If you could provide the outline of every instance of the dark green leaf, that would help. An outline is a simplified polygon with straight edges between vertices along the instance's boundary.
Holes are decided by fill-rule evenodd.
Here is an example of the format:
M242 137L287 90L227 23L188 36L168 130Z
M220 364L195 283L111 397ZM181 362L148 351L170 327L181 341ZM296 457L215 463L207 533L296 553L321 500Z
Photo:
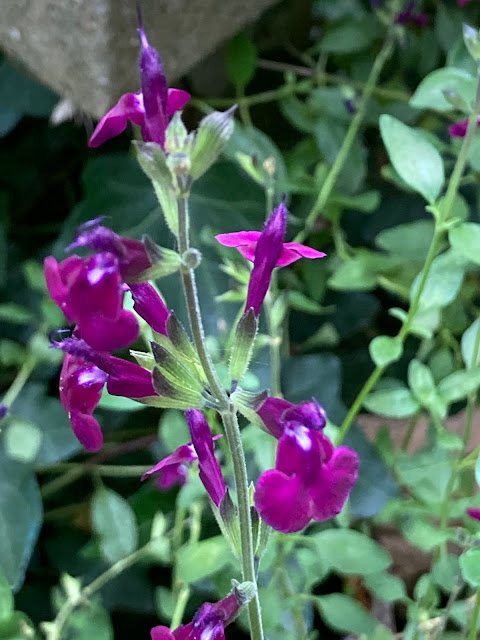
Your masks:
M311 537L317 545L318 552L324 561L329 564L332 569L343 574L355 574L364 575L381 572L390 566L391 559L388 553L377 543L365 535L349 529L328 529Z
M225 58L226 69L229 80L235 85L244 89L252 79L255 73L257 60L257 51L255 46L245 32L240 32L230 40L226 47Z
M104 558L112 564L130 554L137 548L138 540L138 528L134 512L126 500L116 492L106 488L101 488L96 491L92 503L92 522L95 532L100 536L100 547Z
M225 539L221 536L217 536L195 543L189 543L180 548L177 554L177 562L176 566L178 578L188 584L196 582L221 570L233 560L233 556Z
M369 634L373 632L376 624L375 620L371 614L352 598L346 595L338 593L334 593L326 596L317 597L316 601L323 619L327 625L337 631L347 633L364 634Z

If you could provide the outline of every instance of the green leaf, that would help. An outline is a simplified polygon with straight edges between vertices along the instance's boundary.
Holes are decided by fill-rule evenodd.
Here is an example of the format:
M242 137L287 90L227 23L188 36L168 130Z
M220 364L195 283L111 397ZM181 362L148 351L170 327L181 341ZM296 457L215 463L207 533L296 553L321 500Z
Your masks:
M380 572L367 575L364 579L366 587L376 595L380 599L387 602L394 602L406 598L406 589L403 580L397 576L387 573Z
M225 60L227 75L229 79L234 85L244 89L251 80L255 74L257 61L257 51L255 46L245 32L240 32L230 40L226 46L225 56Z
M410 391L403 387L375 391L366 397L363 404L369 410L382 416L398 418L411 416L419 410L420 406L418 402Z
M38 426L27 420L16 418L12 418L9 422L4 437L4 443L5 451L8 457L19 462L29 463L34 461L40 450L42 443L42 433Z
M420 220L403 224L382 231L375 237L375 243L381 248L390 253L402 256L405 260L409 259L418 262L423 262L426 256L433 237L434 229L434 223L429 220Z
M16 70L7 60L3 60L0 66L0 109L5 109L26 115L37 117L48 117L58 99L55 93L43 85L36 82L27 75Z
M90 603L87 607L82 609L78 608L73 611L68 618L66 636L75 640L91 640L93 637L96 640L113 640L114 636L113 627L108 612L97 604Z
M336 24L331 27L321 41L320 46L321 50L328 53L351 53L363 50L380 35L378 22L370 16L362 19L350 20L341 24Z
M404 260L398 256L387 255L373 252L366 249L359 249L354 257L340 264L335 270L333 274L328 281L328 286L334 289L341 290L367 290L375 288L377 284L377 278L381 273L386 272L399 266Z
M420 310L429 309L441 308L447 305L454 300L463 281L466 265L465 258L452 251L448 251L434 259L420 298ZM413 302L417 294L422 278L423 272L420 272L415 279L411 287L410 298Z
M389 115L383 114L380 118L380 128L382 137L392 163L396 171L406 183L425 198L432 205L440 194L444 181L444 171L442 159L439 153L435 148L422 134Z
M426 504L439 504L443 499L444 493L450 478L451 472L451 462L449 454L445 449L437 448L432 450L419 452L413 455L405 455L401 457L396 466L396 471L400 482L408 487L410 491Z
M0 320L13 323L20 324L28 324L32 323L36 319L33 313L27 309L21 306L14 303L2 303L0 306Z
M92 501L91 512L93 528L100 538L100 547L104 558L112 564L135 551L138 544L138 528L134 512L126 500L116 492L106 488L100 488L95 493Z
M431 109L440 112L447 112L453 110L452 104L445 98L444 90L453 91L459 95L467 104L471 104L475 97L476 81L474 77L466 71L453 67L445 67L434 71L427 75L420 83L410 100L410 105L420 109Z
M374 363L378 366L385 366L400 359L403 352L403 342L397 338L386 336L378 336L372 340L369 345L369 349L370 355Z
M408 373L408 380L410 388L419 402L425 407L432 410L437 409L439 404L434 379L429 367L414 358L409 364ZM439 415L445 413L442 410Z
M460 556L459 563L462 576L470 585L476 588L480 587L480 548L470 548Z
M354 633L358 634L362 633L369 634L373 632L377 623L371 614L352 598L346 595L338 593L328 595L315 598L315 601L319 608L322 618L327 625L337 631L347 633Z
M11 617L3 623L0 622L0 636L1 640L36 640L38 637L35 632L35 628L31 620L22 612L18 611L14 611Z
M456 251L475 264L480 265L480 224L469 222L465 222L453 228L449 232L449 239L452 246Z
M9 584L6 578L0 569L0 635L1 633L1 628L2 624L9 620L13 614L14 608L14 600L12 592Z
M446 542L450 537L449 532L442 530L430 523L417 517L406 520L401 527L403 533L411 543L425 551L429 552Z
M377 543L365 535L351 529L328 529L312 536L311 539L315 541L320 557L336 571L343 574L353 574L364 575L381 572L390 566L391 559L388 553Z
M182 445L189 443L191 440L191 436L188 429L186 421L182 412L177 410L169 409L163 412L160 419L159 430L159 437L164 444L168 451L173 451Z
M0 568L12 589L17 590L22 584L25 572L38 536L42 522L42 502L38 485L34 474L24 465L9 460L0 449Z
M196 582L216 573L221 570L228 564L233 561L233 556L225 539L221 536L216 536L199 542L186 544L180 548L177 554L176 570L178 579L188 584Z
M448 403L453 403L466 397L471 393L475 392L480 386L480 367L467 370L462 370L454 372L442 380L438 386L438 391L443 398Z
M175 607L175 597L173 593L167 588L163 586L158 586L155 591L155 601L157 610L160 616L166 620L170 621L174 613Z
M438 560L434 564L432 570L432 577L435 582L445 593L450 594L457 584L459 576L459 566L458 557L450 554L441 554Z

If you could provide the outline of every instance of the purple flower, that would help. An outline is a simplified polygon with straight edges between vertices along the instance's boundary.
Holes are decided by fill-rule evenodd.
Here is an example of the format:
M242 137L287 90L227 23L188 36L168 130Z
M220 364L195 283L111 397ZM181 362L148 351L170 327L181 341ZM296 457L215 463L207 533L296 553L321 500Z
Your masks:
M155 332L167 336L167 322L170 312L165 305L163 301L153 286L146 282L129 285L134 302L134 309L147 323Z
M226 488L220 465L217 460L214 454L214 439L207 421L201 411L197 409L193 409L185 412L185 414L192 439L192 443L198 457L199 464L200 478L214 504L218 507L226 493Z
M225 246L236 247L243 257L254 263L250 278L247 295L246 310L253 308L256 316L258 316L264 299L269 287L274 267L281 267L289 265L302 257L313 258L325 257L325 254L302 244L283 242L286 230L287 218L287 210L283 202L272 213L268 219L262 232L252 231L244 231L217 235L215 239Z
M476 508L474 507L472 508L467 508L466 513L472 518L478 520L476 521L480 521L480 508Z
M199 458L192 444L179 446L172 454L163 459L141 477L142 481L152 475L156 475L158 479L158 486L163 490L167 490L176 484L184 485L186 481L188 472L188 465Z
M141 46L139 62L141 81L141 90L137 93L128 93L122 96L118 102L102 119L97 126L89 142L89 147L97 147L107 140L120 134L126 129L128 120L141 127L142 137L145 142L154 142L164 147L165 132L169 122L169 117L182 108L191 96L185 91L177 89L168 89L163 67L159 55L155 49L149 45L143 29L140 25L139 31Z
M448 129L449 134L453 137L461 137L461 138L465 137L468 125L468 118L466 118L449 126ZM480 115L477 122L477 126L480 126Z
M425 26L428 22L428 16L422 12L414 13L415 5L417 0L409 0L406 5L404 9L397 15L396 20L396 24L410 24L421 27Z
M198 459L198 455L192 443L179 447L171 454L159 462L151 469L142 476L142 481L154 474L157 478L157 483L160 489L167 490L176 484L183 486L186 482L187 478L189 465ZM219 439L222 435L213 436L213 441Z
M196 613L193 618L192 622L186 625L182 625L173 631L164 626L157 626L151 629L151 640L225 640L224 628L235 619L243 603L239 598L234 591L224 599L216 603L204 603Z
M152 384L150 372L136 364L115 357L106 352L97 352L82 339L74 337L54 344L66 353L60 377L60 397L63 405L69 416L74 433L85 449L92 452L100 449L103 443L103 437L100 426L92 414L99 403L105 382L110 394L137 399L156 395Z
M62 310L69 321L76 323L82 338L96 350L110 351L128 346L139 337L139 325L134 313L122 309L125 290L121 277L118 259L111 252L103 252L83 259L77 256L72 256L59 263L51 255L44 260L46 282L51 297Z
M4 403L0 402L0 420L4 418L8 412L8 408Z
M79 247L86 247L90 249L95 253L109 253L114 255L118 261L120 274L123 281L127 283L138 281L144 272L152 266L145 249L143 242L136 240L119 236L109 228L100 225L101 218L97 218L82 225L77 229L74 242L66 248L67 252Z
M345 446L336 448L322 432L326 419L324 410L314 401L295 406L285 401L272 398L267 400L258 412L271 432L279 439L275 469L268 470L261 475L258 481L255 494L255 503L257 510L264 521L275 529L286 533L300 531L313 519L320 522L330 519L340 512L357 478L359 461L356 452Z

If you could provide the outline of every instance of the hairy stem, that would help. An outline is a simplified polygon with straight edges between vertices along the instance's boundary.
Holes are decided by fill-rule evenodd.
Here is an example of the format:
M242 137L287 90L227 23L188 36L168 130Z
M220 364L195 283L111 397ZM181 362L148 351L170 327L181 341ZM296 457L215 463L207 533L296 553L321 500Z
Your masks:
M256 586L256 577L254 559L254 549L247 473L245 459L236 412L220 382L206 347L204 331L198 297L194 271L190 269L183 269L182 276L188 314L194 342L207 379L214 395L220 406L220 412L232 458L237 495L240 530L243 580L252 582ZM188 228L189 224L188 215L188 204L186 198L178 198L178 206L179 250L182 255L189 247ZM263 640L263 633L260 604L257 592L248 606L251 640Z

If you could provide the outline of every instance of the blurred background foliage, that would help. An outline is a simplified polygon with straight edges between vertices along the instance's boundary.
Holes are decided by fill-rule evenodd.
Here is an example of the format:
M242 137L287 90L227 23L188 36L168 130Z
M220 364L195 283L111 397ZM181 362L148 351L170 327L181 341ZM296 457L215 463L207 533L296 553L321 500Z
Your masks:
M50 114L61 98L35 82L5 58L0 67L0 389L12 410L2 424L0 439L0 568L16 594L16 608L27 614L12 614L5 588L0 581L0 621L6 621L0 638L30 639L33 625L50 618L78 583L61 575L77 576L83 585L146 542L156 513L164 513L164 529L152 554L108 583L88 608L79 608L70 616L65 638L148 638L150 627L170 618L177 584L188 585L189 614L202 602L225 594L237 570L208 510L201 511L201 488L194 470L186 487L163 494L152 484L139 485L140 470L189 439L182 416L174 411L159 412L105 396L99 415L107 438L104 450L91 458L81 451L58 399L59 352L49 349L48 333L66 326L64 318L46 293L41 262L48 253L60 258L78 224L103 214L116 232L139 239L145 232L165 247L172 243L150 184L130 152L128 133L92 152L86 145L92 124L83 113L53 126ZM332 422L338 425L374 366L367 346L376 335L395 335L399 322L387 310L407 307L410 286L421 267L434 229L421 197L407 188L389 162L378 128L379 114L389 114L409 125L423 127L449 167L454 163L447 128L453 116L412 105L409 98L425 75L445 65L472 73L472 64L461 39L461 20L479 25L480 7L476 1L460 10L452 0L425 1L419 5L429 18L426 26L407 25L369 103L363 126L339 175L334 193L317 219L307 242L329 254L326 260L300 262L277 276L283 300L276 313L288 318L281 383L285 397L296 402L315 396L325 407ZM235 257L212 240L215 233L260 228L266 215L266 197L275 203L284 192L289 200L291 237L300 231L344 139L372 64L385 36L385 28L363 0L315 0L311 2L283 2L225 46L220 67L217 54L206 93L195 73L181 82L195 97L184 113L191 127L209 107L225 108L239 100L239 118L224 156L195 187L191 202L194 240L205 254L199 273L201 303L213 358L220 362L239 304L234 292L224 295L234 283ZM309 627L326 637L361 632L377 638L374 617L358 604L358 592L390 594L388 600L402 602L406 596L404 581L384 572L392 558L363 534L341 530L334 540L320 524L311 527L310 542L293 555L294 537L275 536L276 558L267 552L260 575L267 638L292 638L293 615L281 603L291 596L285 570L300 593L312 586L319 597L316 610L308 601L301 604ZM407 365L421 345L436 381L461 366L460 338L478 312L479 271L477 266L463 267L454 292L432 309L415 336L408 338L401 358L391 366L383 388L398 391L387 398L389 416L402 418L413 413L398 390L407 386ZM403 465L396 477L387 469L389 442L384 433L374 446L356 426L346 441L361 454L361 475L350 504L350 514L361 524L380 513L399 494L398 482L421 491L438 492L445 482L445 449ZM477 134L455 215L478 221L480 138ZM246 425L244 435L252 479L271 464L273 449L265 435ZM268 348L256 352L248 383L252 389L270 385ZM182 293L175 276L160 287L169 305L182 317ZM420 548L428 550L428 529L409 531L404 531ZM385 415L381 398L370 397L369 410ZM264 162L274 158L275 178L271 183ZM227 637L243 638L241 619ZM216 266L221 256L232 262L223 272ZM189 531L190 543L178 537L178 528ZM276 588L266 588L274 574Z

